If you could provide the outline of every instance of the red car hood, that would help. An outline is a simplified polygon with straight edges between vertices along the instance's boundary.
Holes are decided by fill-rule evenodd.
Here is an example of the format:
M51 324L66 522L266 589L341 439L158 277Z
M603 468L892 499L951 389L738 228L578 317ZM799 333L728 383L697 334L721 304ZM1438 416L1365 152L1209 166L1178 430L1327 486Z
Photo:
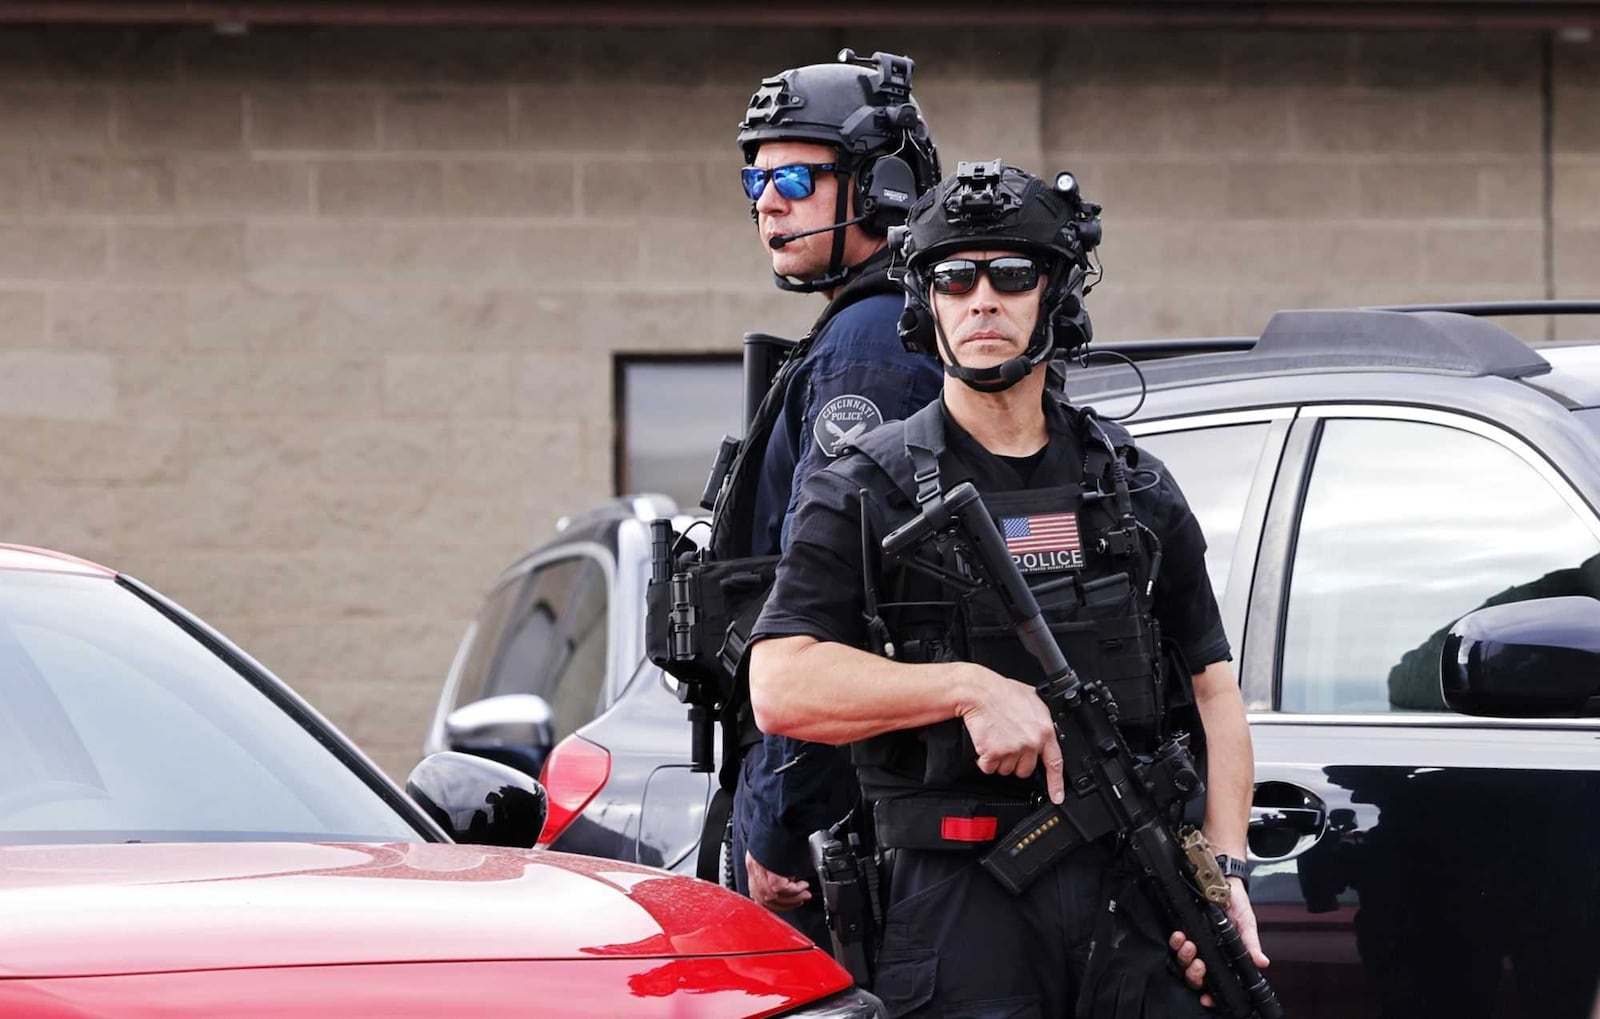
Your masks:
M811 942L753 904L712 885L619 862L540 851L432 844L215 843L0 847L0 978L107 975L302 965L493 960L574 960L728 956L810 949Z

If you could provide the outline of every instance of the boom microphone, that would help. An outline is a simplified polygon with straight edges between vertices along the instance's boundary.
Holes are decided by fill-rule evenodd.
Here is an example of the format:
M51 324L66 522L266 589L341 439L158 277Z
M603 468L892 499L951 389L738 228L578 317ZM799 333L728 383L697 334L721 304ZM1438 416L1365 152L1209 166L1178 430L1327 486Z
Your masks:
M836 231L863 222L869 216L863 215L848 220L823 227L791 234L782 234L771 237L768 242L771 249L777 250L798 239L821 233Z

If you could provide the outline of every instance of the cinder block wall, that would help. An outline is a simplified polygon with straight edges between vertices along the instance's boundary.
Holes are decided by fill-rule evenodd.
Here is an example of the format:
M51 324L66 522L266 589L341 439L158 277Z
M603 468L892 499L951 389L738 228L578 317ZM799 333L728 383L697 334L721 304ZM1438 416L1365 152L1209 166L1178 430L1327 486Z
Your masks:
M478 599L502 565L547 534L556 517L610 495L612 351L734 349L744 329L798 333L817 304L772 290L734 182L733 127L760 76L787 65L826 59L842 45L908 51L919 59L918 88L947 162L1000 155L1035 169L1073 168L1106 210L1106 283L1092 300L1100 337L1254 332L1279 306L1543 295L1549 273L1560 296L1591 295L1600 265L1600 60L1593 45L1552 46L1553 187L1545 186L1545 41L1530 35L1028 32L1003 42L975 33L702 31L260 30L235 38L200 30L0 29L0 537L91 556L143 578L213 621L317 704L398 777L414 762L437 689Z

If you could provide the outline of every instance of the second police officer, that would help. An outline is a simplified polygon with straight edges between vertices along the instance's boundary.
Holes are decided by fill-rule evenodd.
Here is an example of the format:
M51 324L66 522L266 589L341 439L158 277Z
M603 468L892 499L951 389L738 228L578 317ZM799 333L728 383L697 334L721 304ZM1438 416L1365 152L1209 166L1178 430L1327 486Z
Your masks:
M845 50L837 62L798 67L765 79L749 103L736 138L744 154L743 187L777 286L787 291L822 294L830 301L776 384L767 419L756 421L717 501L712 546L718 560L779 553L802 480L841 454L845 444L886 420L903 419L938 395L937 367L904 351L895 330L902 299L887 273L886 232L902 222L909 203L940 178L936 149L910 91L913 60L884 52L862 59ZM746 748L734 795L732 851L737 887L821 942L827 937L807 850L807 835L845 816L857 800L853 770L835 747L775 737L762 740L745 710L739 740Z
M1127 433L1047 389L1045 364L1089 337L1081 299L1099 222L1066 175L1053 184L998 163L968 163L912 208L901 242L907 338L943 363L942 397L919 413L857 439L856 450L806 479L774 588L752 633L750 684L754 713L763 730L817 743L850 744L881 849L893 852L873 988L893 1015L1096 1017L1207 1014L1167 962L1174 950L1191 988L1204 976L1192 944L1162 926L1112 842L1085 845L1015 898L978 866L978 856L1045 797L1062 800L1062 757L1049 714L1032 687L1042 676L991 601L881 558L880 538L912 517L923 499L970 480L1007 538L1069 660L1108 686L1120 710L1119 725L1133 750L1149 749L1173 727L1203 732L1210 751L1204 830L1231 879L1231 913L1258 965L1263 965L1242 869L1253 767L1246 717L1204 560L1205 540L1177 485L1160 462L1134 448ZM1129 498L1138 538L1114 507ZM946 548L934 564L959 573Z

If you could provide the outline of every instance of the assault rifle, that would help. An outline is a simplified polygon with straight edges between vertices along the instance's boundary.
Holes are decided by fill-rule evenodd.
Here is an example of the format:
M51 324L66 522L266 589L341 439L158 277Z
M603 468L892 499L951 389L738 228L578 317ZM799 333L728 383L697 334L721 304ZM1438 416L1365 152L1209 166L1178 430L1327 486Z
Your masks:
M1222 1013L1234 1019L1281 1019L1283 1012L1275 994L1256 967L1226 911L1230 891L1204 839L1195 831L1174 832L1169 809L1200 791L1202 782L1189 753L1186 735L1165 741L1148 760L1132 753L1116 726L1116 706L1102 684L1081 678L1069 664L1041 614L1038 604L973 485L964 483L923 504L920 514L884 538L881 548L889 558L903 558L935 534L952 535L981 583L974 583L934 567L941 576L995 591L1027 651L1040 663L1046 677L1036 689L1051 711L1064 761L1066 796L1062 804L1047 803L1000 839L981 861L987 871L1016 895L1064 855L1103 836L1118 832L1140 865L1167 923L1194 942L1206 967L1206 986Z

